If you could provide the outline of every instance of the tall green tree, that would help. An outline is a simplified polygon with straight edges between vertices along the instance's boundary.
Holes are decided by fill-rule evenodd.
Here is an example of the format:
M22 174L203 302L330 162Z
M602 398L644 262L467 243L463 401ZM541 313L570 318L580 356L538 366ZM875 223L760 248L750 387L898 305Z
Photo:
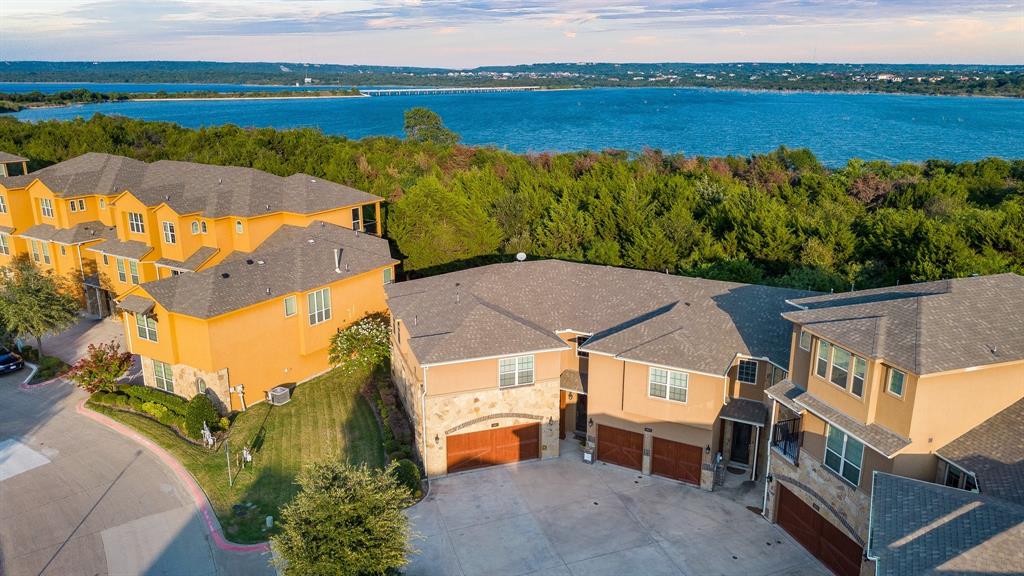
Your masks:
M50 271L42 272L25 255L15 259L5 273L0 275L0 317L8 331L19 336L30 336L36 340L36 348L41 358L43 354L42 343L43 336L60 332L75 324L80 302L72 295L73 287L65 279L57 276Z
M441 118L436 112L424 107L418 107L407 110L404 114L404 130L407 139L416 142L427 142L443 146L450 146L459 142L460 136L446 127Z
M393 464L384 471L335 461L312 463L302 470L297 479L299 493L281 512L281 533L271 538L279 557L278 564L286 576L357 576L390 574L406 564L406 555L411 552L409 522L403 511L411 499L410 490L396 480Z

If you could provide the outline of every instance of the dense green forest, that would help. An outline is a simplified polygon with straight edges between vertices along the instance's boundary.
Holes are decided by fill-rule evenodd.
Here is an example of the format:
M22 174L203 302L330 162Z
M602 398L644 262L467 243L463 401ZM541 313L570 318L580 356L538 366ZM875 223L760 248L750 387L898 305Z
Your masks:
M220 92L208 90L200 90L177 92L158 91L149 93L131 92L118 92L102 93L79 88L64 91L45 93L39 91L12 93L0 92L0 113L15 112L28 107L69 105L74 104L89 104L146 99L197 99L244 98L279 98L302 97L355 96L360 95L359 89L347 88L312 90L278 90L274 91L260 90L231 92Z
M306 78L320 85L357 86L481 86L536 85L549 88L616 86L702 87L738 89L905 93L937 95L972 95L1024 97L1024 65L785 63L734 62L730 63L543 63L458 69L330 64L144 61L140 62L70 62L12 61L0 66L0 82L197 83L258 84L290 85L304 83Z
M784 150L748 157L708 158L665 154L651 149L635 155L614 151L518 155L496 149L434 143L439 139L415 137L443 130L433 125L407 139L384 137L349 140L312 130L243 129L232 125L193 130L166 123L98 116L86 121L27 123L0 117L0 150L30 157L32 170L90 151L111 152L149 161L167 158L218 164L250 166L281 175L303 172L373 192L387 199L386 230L409 275L429 274L492 261L509 261L518 250L536 257L552 257L715 278L824 290L842 290L1003 271L1024 272L1024 160L991 159L959 163L937 160L921 164L851 161L841 169L825 169L808 150Z

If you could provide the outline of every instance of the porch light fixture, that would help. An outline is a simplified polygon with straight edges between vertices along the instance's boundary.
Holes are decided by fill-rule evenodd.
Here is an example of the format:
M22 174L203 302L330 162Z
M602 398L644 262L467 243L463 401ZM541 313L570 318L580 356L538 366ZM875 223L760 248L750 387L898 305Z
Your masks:
M439 446L440 444L440 440L439 435L435 434L435 439L434 437L435 444Z
M594 423L592 418L588 418L588 427L593 427L593 425Z
M711 451L711 449L710 445L706 445L705 450L705 454L707 454L709 455Z
M568 399L571 400L574 398L574 393L570 391L567 396Z

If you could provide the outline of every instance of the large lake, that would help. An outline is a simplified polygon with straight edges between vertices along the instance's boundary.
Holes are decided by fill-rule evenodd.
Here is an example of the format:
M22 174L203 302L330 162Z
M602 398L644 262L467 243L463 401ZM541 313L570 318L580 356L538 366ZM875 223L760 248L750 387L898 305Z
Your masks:
M100 113L174 122L191 128L229 123L250 127L316 127L327 133L356 138L371 135L402 135L403 110L421 105L436 110L467 144L492 145L518 152L616 148L637 151L650 147L693 155L747 154L772 150L780 145L811 148L823 163L836 166L852 158L910 161L930 159L971 160L987 157L1024 158L1024 100L1013 99L862 94L788 93L657 88L605 88L599 89L532 92L321 99L130 102L25 110L15 115L24 120L66 119ZM181 85L89 85L49 84L46 91L81 86L100 91L143 91L181 89ZM189 85L189 89L226 90L223 85ZM26 89L42 85L0 85L0 90Z

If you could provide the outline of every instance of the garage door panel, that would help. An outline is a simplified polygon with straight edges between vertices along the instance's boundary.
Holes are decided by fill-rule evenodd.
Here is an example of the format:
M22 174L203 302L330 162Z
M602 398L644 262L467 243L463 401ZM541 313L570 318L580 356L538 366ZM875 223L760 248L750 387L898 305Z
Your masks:
M641 434L605 425L598 425L597 458L602 461L638 470L642 470L643 452L643 435Z
M703 457L703 451L700 447L655 437L653 444L651 473L696 485L700 484L701 469Z
M833 572L840 576L859 576L863 548L827 520L811 507L780 483L778 488L779 494L777 521L781 527Z
M447 469L449 473L538 458L540 454L540 433L539 424L529 424L518 426L495 428L477 432L447 436Z

